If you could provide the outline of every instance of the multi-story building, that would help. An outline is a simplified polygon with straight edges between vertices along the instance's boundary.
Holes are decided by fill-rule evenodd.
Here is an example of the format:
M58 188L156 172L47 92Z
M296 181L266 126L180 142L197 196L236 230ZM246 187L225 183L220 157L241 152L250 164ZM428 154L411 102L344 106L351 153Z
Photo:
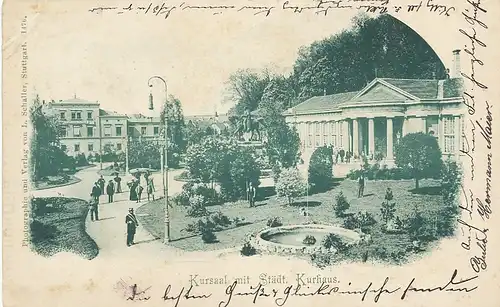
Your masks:
M69 99L49 102L49 108L53 114L57 115L63 125L62 129L63 133L60 141L62 149L64 149L68 155L75 156L82 153L87 156L102 152L108 148L114 151L125 151L129 139L136 138L155 139L159 137L160 131L160 117L150 117L140 114L135 114L127 115L101 109L99 101L87 101L76 97ZM190 124L200 124L208 122L219 127L225 127L221 120L225 122L225 115L217 116L186 116L185 121ZM218 118L217 122L212 123L211 118Z
M389 163L394 160L394 145L406 134L417 132L427 133L436 137L444 156L458 157L463 143L464 120L465 112L462 95L462 79L460 75L460 66L459 50L454 50L453 67L448 79L439 80L377 78L358 91L313 97L285 111L284 115L288 123L296 127L301 141L301 151L303 158L308 159L316 147L328 145L343 149L358 157L362 155L369 157L381 153Z

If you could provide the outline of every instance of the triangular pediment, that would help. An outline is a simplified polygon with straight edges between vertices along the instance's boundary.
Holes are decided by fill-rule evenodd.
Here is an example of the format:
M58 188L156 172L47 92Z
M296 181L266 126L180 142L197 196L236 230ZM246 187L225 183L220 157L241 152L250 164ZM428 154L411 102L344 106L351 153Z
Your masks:
M364 102L377 101L375 102L392 101L397 101L418 100L418 98L384 81L379 79L375 79L362 90L354 97L350 101Z

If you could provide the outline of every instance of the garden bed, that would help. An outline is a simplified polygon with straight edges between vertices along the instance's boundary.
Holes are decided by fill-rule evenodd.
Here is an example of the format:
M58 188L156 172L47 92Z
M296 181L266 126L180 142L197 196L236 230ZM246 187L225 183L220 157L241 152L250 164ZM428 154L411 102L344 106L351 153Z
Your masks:
M88 211L88 203L84 200L73 198L53 197L47 198L33 198L32 203L31 242L31 246L32 250L41 255L47 257L60 252L71 252L89 260L95 258L98 254L98 247L94 240L88 235L85 229L85 221Z
M77 183L81 181L82 180L77 177L73 175L72 175L63 174L65 175L49 176L44 180L42 180L34 182L33 186L33 190L41 190L60 187L69 185Z
M380 212L381 204L384 200L386 188L391 187L394 194L394 200L396 204L396 215L403 217L411 213L416 204L425 216L431 219L439 219L439 211L443 206L442 196L436 193L422 194L415 193L413 189L415 184L413 180L385 181L366 181L365 196L357 199L357 182L350 180L343 180L331 190L307 197L297 198L291 206L284 206L284 201L273 196L265 200L256 202L256 207L250 208L247 202L241 201L206 207L211 212L219 211L231 219L237 218L244 219L245 223L241 226L215 232L218 242L207 244L202 241L200 235L190 233L185 230L188 224L194 223L200 219L186 215L187 207L174 206L170 209L171 245L186 250L216 250L242 246L249 236L267 227L268 219L279 216L284 225L301 224L317 221L328 224L342 225L345 218L336 217L333 207L336 196L341 190L350 204L350 208L346 212L346 216L362 211L371 214L377 222L373 225L365 227L365 231L370 232L371 242L349 250L347 256L361 260L367 252L369 258L386 259L408 254L407 250L412 242L407 234L391 234L383 232ZM164 239L164 226L163 222L164 210L160 199L141 206L137 211L142 221L142 225L156 237ZM438 188L440 183L435 180L421 180L421 187L427 187ZM304 217L301 213L301 208L306 208L309 215Z

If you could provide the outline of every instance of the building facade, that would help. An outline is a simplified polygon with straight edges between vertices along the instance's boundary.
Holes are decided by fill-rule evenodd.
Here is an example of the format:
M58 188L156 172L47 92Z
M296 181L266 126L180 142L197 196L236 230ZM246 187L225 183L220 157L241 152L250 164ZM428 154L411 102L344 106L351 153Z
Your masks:
M390 163L394 158L394 148L401 138L409 133L422 132L435 136L444 156L458 157L463 144L465 107L462 96L462 87L463 81L459 76L459 50L454 50L454 72L445 80L402 79L376 78L360 91L313 97L296 106L284 111L287 122L296 127L301 141L301 150L303 158L307 159L318 146L329 145L349 151L354 157L382 155Z
M142 138L152 140L160 138L160 117L150 117L140 114L135 114L127 115L101 109L98 101L88 101L75 97L66 100L52 101L49 104L50 112L58 117L62 125L62 134L60 140L61 147L68 155L75 156L81 154L90 155L101 154L109 149L114 152L126 151L129 139ZM225 115L216 115L214 116L186 116L185 119L186 124L191 124L198 125L203 128L210 127L213 129L223 129L227 123L221 123L220 120L226 120Z

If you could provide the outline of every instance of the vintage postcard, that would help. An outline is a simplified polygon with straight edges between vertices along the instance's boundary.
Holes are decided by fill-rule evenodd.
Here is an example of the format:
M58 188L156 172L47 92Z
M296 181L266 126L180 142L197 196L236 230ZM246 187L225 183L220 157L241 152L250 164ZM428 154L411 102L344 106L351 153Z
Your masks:
M128 0L113 1L75 0L6 0L3 9L3 302L5 306L216 306L500 306L500 228L495 177L499 146L494 122L499 115L498 98L500 2L492 0Z

